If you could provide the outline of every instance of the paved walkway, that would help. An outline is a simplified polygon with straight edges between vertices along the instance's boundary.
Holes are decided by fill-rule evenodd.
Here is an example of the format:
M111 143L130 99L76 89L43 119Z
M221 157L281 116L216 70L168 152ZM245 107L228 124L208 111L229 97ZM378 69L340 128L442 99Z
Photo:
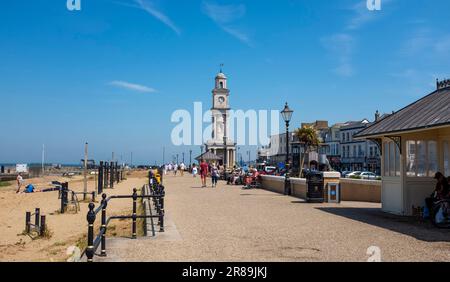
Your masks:
M367 249L372 246L381 248L381 257L383 261L450 261L450 230L437 230L428 223L418 223L411 219L391 216L381 212L379 204L346 202L339 205L333 204L308 204L298 199L277 194L263 190L244 190L236 186L230 186L220 183L218 188L200 189L200 180L186 175L182 177L167 176L165 180L167 194L166 200L167 220L167 232L154 238L144 238L136 240L124 239L108 239L108 257L106 261L306 261L368 261Z

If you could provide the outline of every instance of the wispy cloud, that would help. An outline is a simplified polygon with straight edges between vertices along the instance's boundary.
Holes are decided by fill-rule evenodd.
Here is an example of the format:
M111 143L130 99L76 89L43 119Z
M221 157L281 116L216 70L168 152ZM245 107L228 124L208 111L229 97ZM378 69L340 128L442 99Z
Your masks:
M138 84L131 83L123 81L111 81L109 84L109 85L125 89L143 93L153 93L157 92L157 90L153 88Z
M354 49L354 39L351 35L343 33L335 34L331 36L323 38L321 41L325 49L327 49L331 56L337 60L338 66L332 70L333 72L340 76L349 77L354 75L355 71L352 62L352 56Z
M403 46L400 51L401 55L411 56L415 57L419 55L436 58L436 59L445 57L448 58L450 53L450 33L440 32L433 29L421 27L412 31L411 35L409 37L405 42Z
M355 14L349 21L347 25L347 29L351 30L355 30L360 28L365 25L380 18L383 14L386 9L383 8L388 4L394 0L382 0L382 11L371 11L367 9L367 2L362 0L356 4L349 9Z
M217 24L222 30L246 44L250 46L251 45L251 41L248 35L244 32L232 25L235 21L240 19L245 16L246 12L246 7L244 4L232 5L220 5L212 3L207 2L203 2L203 12Z
M137 7L145 11L163 23L170 28L176 33L179 35L181 34L181 31L179 27L175 25L175 24L168 16L158 9L155 6L151 1L141 0L134 0L135 2L138 6Z

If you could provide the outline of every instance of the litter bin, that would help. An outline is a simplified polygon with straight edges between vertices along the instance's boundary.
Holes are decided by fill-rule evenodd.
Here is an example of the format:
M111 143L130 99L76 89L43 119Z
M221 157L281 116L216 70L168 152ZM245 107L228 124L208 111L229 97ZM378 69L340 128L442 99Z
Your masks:
M322 203L324 202L324 178L323 173L319 172L309 172L306 176L307 191L306 200L307 202Z

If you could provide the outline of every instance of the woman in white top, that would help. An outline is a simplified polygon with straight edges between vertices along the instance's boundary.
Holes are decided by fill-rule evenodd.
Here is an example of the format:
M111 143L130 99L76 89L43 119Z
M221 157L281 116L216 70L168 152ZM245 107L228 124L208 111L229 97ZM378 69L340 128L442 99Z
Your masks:
M23 183L23 176L22 178L21 173L19 173L17 177L17 188L18 186L16 193L19 193L20 191L20 189Z
M194 164L192 170L192 174L194 178L197 176L198 172L197 166Z

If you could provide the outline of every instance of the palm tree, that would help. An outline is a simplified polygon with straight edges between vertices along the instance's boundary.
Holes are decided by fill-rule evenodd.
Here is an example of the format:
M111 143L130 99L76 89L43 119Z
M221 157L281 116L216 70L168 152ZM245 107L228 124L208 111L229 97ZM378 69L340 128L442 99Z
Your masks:
M312 150L318 148L321 142L316 130L311 126L305 126L296 130L295 131L295 135L302 146L304 150L303 149L303 154L300 155L301 159L300 172L300 178L302 175L302 173L306 154L310 153Z

